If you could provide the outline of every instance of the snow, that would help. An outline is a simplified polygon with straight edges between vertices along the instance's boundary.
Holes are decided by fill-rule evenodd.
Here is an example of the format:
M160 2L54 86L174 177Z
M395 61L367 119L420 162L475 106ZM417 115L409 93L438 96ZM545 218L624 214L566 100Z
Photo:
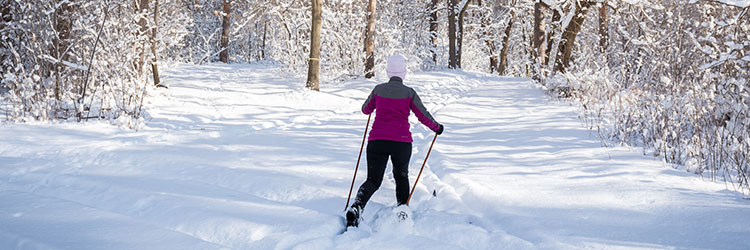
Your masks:
M750 0L712 0L712 1L725 4L739 7L744 8L750 6ZM689 3L692 4L698 2L698 0L690 0ZM629 1L641 1L639 0L626 0Z
M67 61L62 60L64 61L61 62L66 66L75 69L83 71L87 71L89 67L87 66L81 65Z
M743 8L750 6L750 0L715 0L715 1Z
M341 233L346 198L367 117L358 111L373 86L386 79L368 80L361 79L321 84L321 93L303 90L304 79L270 65L212 64L201 66L178 64L163 73L163 81L171 87L151 94L147 125L137 131L112 126L106 122L43 124L3 124L0 130L0 249L578 249L583 248L606 249L749 249L750 202L721 183L710 182L643 155L641 149L621 147L604 148L578 118L576 108L548 97L528 79L495 77L479 73L443 71L407 75L406 84L416 88L427 108L446 128L446 133L438 137L409 207L410 219L400 223L393 218L395 195L393 177L389 175L364 211L361 226ZM413 184L434 134L413 119L414 148L410 171ZM365 180L366 162L363 157L356 186Z

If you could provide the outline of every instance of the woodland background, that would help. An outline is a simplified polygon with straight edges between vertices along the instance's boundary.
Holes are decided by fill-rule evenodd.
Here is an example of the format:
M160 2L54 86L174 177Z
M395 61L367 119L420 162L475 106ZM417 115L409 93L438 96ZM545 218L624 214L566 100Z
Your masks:
M644 147L644 151L712 179L720 178L736 189L749 193L750 123L750 15L747 1L719 0L563 0L559 1L489 0L79 0L0 0L0 67L2 78L0 88L5 122L113 120L127 119L144 123L148 108L145 100L160 85L157 66L174 62L201 63L264 63L284 66L295 75L314 74L316 80L299 84L314 90L325 89L326 84L358 77L371 77L382 70L386 57L396 52L407 56L410 71L425 71L449 68L533 79L555 96L570 99L581 106L583 120L602 138L605 145L624 144ZM310 52L317 50L313 14L320 9L319 57ZM319 70L311 70L313 64L319 64Z

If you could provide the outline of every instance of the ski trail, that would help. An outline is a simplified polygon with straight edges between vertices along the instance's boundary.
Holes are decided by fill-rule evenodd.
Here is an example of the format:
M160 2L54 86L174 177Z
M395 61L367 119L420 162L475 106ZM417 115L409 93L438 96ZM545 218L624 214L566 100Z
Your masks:
M163 82L171 87L151 93L147 126L136 131L114 127L105 121L80 124L11 124L0 130L0 249L369 249L464 249L697 248L748 249L748 202L723 187L671 169L628 148L603 148L579 122L572 107L547 97L527 80L456 71L425 72L408 75L405 84L416 89L428 109L447 130L438 138L411 201L411 224L392 222L389 212L396 203L393 179L389 167L382 185L364 211L362 227L340 234L343 211L367 117L359 111L363 101L379 80L358 79L322 84L320 93L303 89L304 81L275 66L230 64L189 65L179 64L163 73ZM434 134L412 117L413 151L409 179L413 184ZM366 179L366 160L361 161L355 189ZM90 237L101 230L106 237Z
M482 220L485 229L500 228L538 248L566 249L575 248L711 248L741 249L750 245L746 240L742 246L731 243L749 232L732 225L722 225L722 221L741 220L740 224L750 224L750 218L743 215L750 207L737 193L726 191L723 184L706 182L694 175L675 170L652 158L641 155L641 150L620 147L604 148L578 120L574 108L561 101L552 100L529 82L520 79L484 78L485 83L469 92L460 99L440 110L436 116L446 124L446 133L439 137L430 160L430 174L424 184L448 191L450 202L459 202L473 214ZM713 232L711 238L706 238L703 230L692 230L708 224ZM710 215L718 214L719 220Z
M363 215L364 222L358 229L354 229L335 239L335 249L377 249L381 248L432 249L535 249L531 243L509 234L499 227L486 224L482 218L465 204L451 185L444 182L430 168L435 165L435 148L443 147L442 136L438 136L433 150L412 198L411 205L414 210L413 225L406 228L396 222L383 221L378 215L386 211L390 211L395 202L393 198L395 186L390 167L386 171L386 177L380 189L374 194ZM455 71L419 73L408 76L405 84L415 89L427 108L439 122L447 124L450 120L443 116L444 110L462 100L464 96L486 83L487 79L497 79L493 77L479 76L475 73ZM413 185L435 134L410 116L411 129L414 141L413 152L410 167L410 181ZM377 230L377 227L397 228L396 232ZM433 191L440 194L433 198Z

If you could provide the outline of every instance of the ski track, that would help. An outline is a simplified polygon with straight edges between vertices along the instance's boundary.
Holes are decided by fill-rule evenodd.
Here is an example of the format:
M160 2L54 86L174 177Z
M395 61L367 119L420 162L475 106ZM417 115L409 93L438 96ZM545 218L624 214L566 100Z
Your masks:
M623 147L603 148L578 119L574 107L546 96L527 79L494 77L485 74L449 71L408 74L405 84L415 88L433 116L447 128L445 134L438 137L411 202L414 217L407 223L390 222L388 211L395 204L394 185L389 165L383 184L365 209L361 226L342 233L343 211L367 117L358 110L374 85L386 81L359 79L323 84L319 93L303 90L304 79L293 77L278 67L265 65L213 64L199 66L178 64L162 74L169 90L158 89L151 93L148 125L138 131L115 127L106 122L43 124L7 124L0 127L0 245L0 249L582 249L750 249L749 202L720 183L708 182L640 154L641 150ZM414 147L410 171L413 184L434 135L411 116ZM366 161L363 156L355 188L366 178Z

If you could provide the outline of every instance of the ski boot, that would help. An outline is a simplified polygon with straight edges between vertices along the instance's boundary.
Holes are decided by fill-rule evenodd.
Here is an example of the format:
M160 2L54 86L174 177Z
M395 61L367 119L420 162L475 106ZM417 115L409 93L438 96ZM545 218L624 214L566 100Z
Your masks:
M347 227L358 227L359 222L360 220L361 208L358 206L352 205L347 211L346 215L347 223Z

